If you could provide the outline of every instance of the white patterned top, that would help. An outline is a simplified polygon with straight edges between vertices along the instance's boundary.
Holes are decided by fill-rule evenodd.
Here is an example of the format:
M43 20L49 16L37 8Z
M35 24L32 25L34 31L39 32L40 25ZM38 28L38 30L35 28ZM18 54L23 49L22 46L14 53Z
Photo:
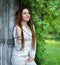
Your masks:
M13 32L14 41L15 45L13 49L13 55L22 56L29 56L35 58L36 48L36 41L35 44L35 49L33 50L31 49L32 41L32 34L30 29L28 32L27 27L26 29L24 25L22 28L23 30L24 40L24 50L20 51L21 47L21 42L19 43L18 44L16 31L16 27L15 25ZM20 35L19 37L21 37ZM21 41L21 38L20 39Z

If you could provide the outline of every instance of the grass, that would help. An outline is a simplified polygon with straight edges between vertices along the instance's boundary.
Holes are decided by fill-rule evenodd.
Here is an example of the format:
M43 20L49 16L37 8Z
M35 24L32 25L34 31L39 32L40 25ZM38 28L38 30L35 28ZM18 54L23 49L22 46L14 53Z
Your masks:
M46 52L44 58L45 60L42 65L60 65L60 41L54 40L45 40L46 44Z

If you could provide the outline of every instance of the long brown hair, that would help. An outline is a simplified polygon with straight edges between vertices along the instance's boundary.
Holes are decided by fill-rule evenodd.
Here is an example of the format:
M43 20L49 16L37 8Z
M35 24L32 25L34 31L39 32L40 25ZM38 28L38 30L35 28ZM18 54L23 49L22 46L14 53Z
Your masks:
M21 47L22 50L24 48L24 35L23 35L22 25L21 25L21 20L22 20L22 11L23 11L23 9L28 9L29 10L27 7L23 7L18 10L16 13L16 25L18 25L21 28L22 31L21 31L21 37L22 37L21 42L22 42L22 47ZM31 29L31 32L32 32L32 49L35 48L35 33L33 28L32 17L30 17L30 20L27 23L30 29ZM31 16L31 13L30 13L30 16ZM29 11L30 12L30 11Z

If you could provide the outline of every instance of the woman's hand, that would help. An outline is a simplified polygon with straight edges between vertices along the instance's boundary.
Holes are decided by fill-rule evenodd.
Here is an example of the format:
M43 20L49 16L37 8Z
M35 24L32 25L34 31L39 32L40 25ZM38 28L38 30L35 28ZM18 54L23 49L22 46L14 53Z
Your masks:
M28 62L31 62L35 59L33 57L29 57Z

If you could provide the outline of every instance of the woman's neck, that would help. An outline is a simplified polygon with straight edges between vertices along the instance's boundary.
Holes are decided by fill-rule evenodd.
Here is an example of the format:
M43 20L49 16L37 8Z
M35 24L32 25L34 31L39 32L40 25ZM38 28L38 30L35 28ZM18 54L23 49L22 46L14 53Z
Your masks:
M22 25L27 26L27 22L22 21Z

